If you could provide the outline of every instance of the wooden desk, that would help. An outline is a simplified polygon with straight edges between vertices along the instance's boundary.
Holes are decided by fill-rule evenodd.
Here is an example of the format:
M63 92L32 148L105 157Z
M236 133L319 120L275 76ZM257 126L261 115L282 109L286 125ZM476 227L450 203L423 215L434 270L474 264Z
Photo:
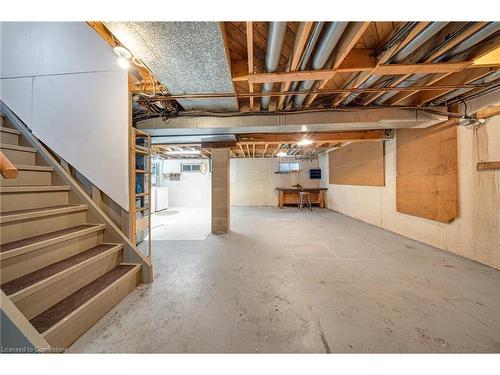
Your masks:
M299 201L299 192L309 192L310 194L311 203L319 205L320 208L324 208L324 192L328 188L291 188L277 187L276 189L279 194L278 207L283 208L284 205L289 204L297 205Z

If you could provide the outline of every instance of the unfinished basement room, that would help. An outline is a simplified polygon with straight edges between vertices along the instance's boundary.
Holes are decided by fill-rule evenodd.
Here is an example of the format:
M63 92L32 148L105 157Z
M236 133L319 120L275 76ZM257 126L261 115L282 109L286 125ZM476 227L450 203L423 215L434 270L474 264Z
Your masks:
M500 21L372 21L336 21L333 12L316 14L326 20L273 21L273 14L259 13L272 21L244 21L160 20L64 21L0 22L1 54L1 179L0 194L1 344L3 353L61 353L51 358L73 353L250 353L257 358L259 353L500 353Z

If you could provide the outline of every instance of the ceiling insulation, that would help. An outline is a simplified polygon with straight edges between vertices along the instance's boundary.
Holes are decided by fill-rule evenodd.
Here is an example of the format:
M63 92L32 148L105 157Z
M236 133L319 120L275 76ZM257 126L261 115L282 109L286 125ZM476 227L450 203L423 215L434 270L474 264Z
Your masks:
M105 25L121 43L148 66L156 78L174 95L190 93L209 93L230 92L234 90L219 22L104 22ZM179 103L187 110L214 110L237 111L238 107L236 98L215 98L199 100L180 99Z

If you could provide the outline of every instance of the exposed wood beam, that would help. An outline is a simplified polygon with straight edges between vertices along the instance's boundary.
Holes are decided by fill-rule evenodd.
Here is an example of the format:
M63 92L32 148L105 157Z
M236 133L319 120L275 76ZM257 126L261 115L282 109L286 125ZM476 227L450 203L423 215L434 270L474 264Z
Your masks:
M249 75L254 73L254 63L253 40L253 23L250 21L246 21L246 32L247 50L248 72ZM250 96L250 111L254 111L254 98ZM249 82L249 92L253 94L253 84Z
M295 71L297 68L301 57L313 26L313 22L304 22L301 28L295 38L295 42L294 49L290 66L290 71ZM276 107L279 111L281 109L287 96L280 96L278 103ZM282 84L282 91L288 91L291 85L291 81L287 81Z
M500 170L500 161L495 161L491 162L481 162L477 163L477 169L478 171L491 170Z
M246 144L246 148L248 155L249 158L251 158L251 152L250 154L249 144Z
M225 23L223 22L219 22L221 33L223 40L226 57L227 62L229 69L232 70L232 66L231 59L230 51ZM238 108L239 111L240 109L240 105L239 100L238 93L235 82L233 82L233 90L236 95L236 100ZM231 70L231 76L234 74Z
M129 91L133 93L142 92L150 94L155 92L152 88L156 88L156 92L167 92L167 91L155 77L150 72L146 67L135 64L131 60L131 66L129 74ZM107 28L102 22L94 21L88 21L87 24L96 32L113 48L117 46L124 46Z
M480 110L475 113L476 117L480 119L484 119L495 116L500 115L500 105L492 105Z
M263 154L262 152L262 157L265 158L265 155L268 148L269 144L266 143L264 149Z
M246 156L241 144L239 142L238 145L243 155L243 158L246 158Z
M419 50L426 51L434 45L440 45L440 47L425 58L424 63L429 63L445 53L479 30L481 28L487 24L486 22L475 22L458 35L452 38L448 38L450 34L457 31L457 28L463 27L460 25L450 24L450 26L441 31L436 37L427 42L427 49L425 45ZM364 105L369 105L383 94L379 93L374 93L365 98L361 104ZM446 72L432 72L435 73L444 73L443 75L435 77L435 79L427 79L429 85L434 83L447 76L450 72ZM393 85L397 85L412 74L420 73L411 71L406 74L407 75L397 80ZM398 102L409 97L418 91L410 92L404 95L399 95ZM472 61L473 66L479 67L479 63Z
M464 62L423 63L415 64L391 64L374 67L360 67L355 69L358 71L370 71L370 74L382 76L385 75L402 75L440 73L453 73L463 70L467 68L500 67L500 62L496 62L488 64L476 64L472 61L466 61ZM335 74L342 70L329 69L327 70L293 71L285 72L263 73L252 74L246 77L248 81L254 84L269 82L275 83L280 82L305 81L310 80L328 80L334 77Z
M272 152L271 157L275 157L279 150L282 145L279 143L277 144L276 145L276 149Z
M265 93L259 92L238 94L240 98L271 96L292 95L297 95L314 93L323 95L334 94L347 94L355 92L377 92L400 91L405 92L409 91L422 90L428 91L444 89L445 90L450 90L458 88L467 88L472 89L480 87L485 85L471 84L464 84L459 83L451 85L414 86L402 87L370 87L362 88L336 89L311 90L305 91L290 91L286 92L278 91L274 91ZM149 101L158 102L182 99L195 99L218 98L227 98L237 96L233 93L222 93L187 94L171 95L145 99L142 99L147 102Z
M453 84L457 82L462 82L466 84L474 81L492 72L493 70L489 68L483 68L481 69L467 69L463 71L449 75L443 78L439 77L439 79L436 83L442 85ZM397 94L387 103L394 104L398 104L404 101L404 100L413 103L420 105L427 103L453 90L454 89L441 89L437 90L428 90L422 91L408 99L403 95Z
M424 29L428 26L429 22L419 22L406 36L400 43L394 46L385 52L379 59L377 66L385 64L389 59L401 49L405 46L414 38ZM361 72L356 78L347 83L347 88L357 88L367 80L373 73L367 72ZM336 97L333 102L332 107L338 106L349 94L341 94ZM400 27L404 27L404 24L401 24L397 31L395 29L394 33L398 32ZM346 88L345 84L343 87Z
M344 61L368 27L370 24L370 22L354 22L349 25L347 29L342 36L339 42L332 55L333 63L327 65L331 65L333 69L337 69ZM314 100L318 94L312 94L307 97L304 106L308 108ZM333 76L323 80L319 83L318 87L320 90L324 88Z
M370 140L379 140L386 139L385 130L380 129L378 130L348 131L349 132L324 132L302 133L260 133L238 134L237 137L239 146L246 145L248 150L249 145L262 144L265 144L297 143L306 136L315 142L363 141Z
M255 158L255 150L256 146L257 145L253 144L253 150L252 154L253 156L251 157Z

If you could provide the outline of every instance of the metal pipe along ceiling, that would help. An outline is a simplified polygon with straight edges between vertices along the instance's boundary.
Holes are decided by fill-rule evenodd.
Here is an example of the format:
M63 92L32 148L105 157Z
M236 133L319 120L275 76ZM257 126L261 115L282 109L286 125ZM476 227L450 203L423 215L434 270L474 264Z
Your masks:
M322 38L319 43L315 53L313 57L312 66L311 66L313 70L323 69L326 63L341 37L349 22L331 22L328 26ZM293 107L297 109L301 107L307 95L297 95L294 99ZM314 83L314 79L309 81L304 81L300 84L299 91L305 91L310 90Z
M390 63L398 63L402 61L408 57L411 53L420 47L426 42L433 36L447 25L447 22L432 22L420 33L414 38L404 47L399 51L391 58Z
M471 47L490 36L499 30L500 26L495 21L485 26L465 40L451 49L445 54L435 60L435 62L460 60L459 56L461 53L466 51ZM424 77L426 74L416 74L409 77L404 81L397 85L399 87L408 87L417 80ZM396 95L396 92L387 92L376 101L376 104L381 104L395 95ZM455 92L462 93L468 90L462 88L461 91L457 90Z
M430 39L437 33L443 29L448 23L446 22L433 22L425 28L419 35L410 42L395 55L390 61L390 63L398 63L403 61L415 51ZM411 75L405 80L398 84L397 87L407 87L409 86L419 79L425 76L425 74L414 74L416 75ZM394 92L388 92L381 96L375 103L380 104L394 96L398 92L392 91Z
M491 22L485 26L475 33L448 51L443 55L436 60L438 62L450 60L453 61L453 57L462 53L466 51L473 46L496 32L500 30L500 23L496 22Z
M412 53L426 42L433 36L447 25L447 22L432 22L420 33L390 59L390 63L398 63L406 59ZM372 76L359 87L364 88L369 87L377 81L379 76ZM359 92L348 96L342 103L343 105L347 105L359 95ZM395 92L388 92L381 97L378 102L381 102L395 95ZM406 87L404 81L399 86ZM412 79L410 83L411 83L415 80Z
M317 22L314 29L312 34L308 41L307 45L303 54L300 59L298 70L304 70L306 67L315 45L321 33L322 28L325 22ZM296 81L292 83L290 91L295 91L299 83ZM291 102L292 96L288 96L286 100L286 106Z
M267 48L265 65L266 63L266 72L270 73L275 72L278 67L287 26L287 22L270 22L269 26ZM263 97L261 100L261 109L267 109L270 103L271 97ZM271 92L274 84L271 82L266 82L263 86L263 93Z
M456 89L445 95L433 101L432 104L440 105L443 104L449 100L470 91L470 89ZM500 78L500 72L493 72L485 76L470 83L475 84L483 84L492 82Z

